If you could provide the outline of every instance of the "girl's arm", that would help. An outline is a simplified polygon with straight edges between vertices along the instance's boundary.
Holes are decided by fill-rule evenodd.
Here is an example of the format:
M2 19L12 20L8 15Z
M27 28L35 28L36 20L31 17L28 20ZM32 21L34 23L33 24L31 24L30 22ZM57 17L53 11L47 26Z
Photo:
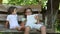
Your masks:
M23 22L22 21L20 25L22 26L25 26L25 23Z
M9 23L10 22L6 21L5 26L5 28L8 28Z
M41 23L40 22L38 15L36 15L35 18L37 20L37 24Z
M25 26L26 20L25 18L22 18L21 26Z

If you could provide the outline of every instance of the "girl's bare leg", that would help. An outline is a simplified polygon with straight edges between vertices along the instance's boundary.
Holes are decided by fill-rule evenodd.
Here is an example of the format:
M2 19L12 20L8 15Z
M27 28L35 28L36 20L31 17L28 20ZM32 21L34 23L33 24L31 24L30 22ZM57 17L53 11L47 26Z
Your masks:
M19 26L21 27L17 27L15 28L19 31L23 28L25 27L23 26Z
M26 27L25 30L24 34L29 34L30 30L30 27Z
M41 34L46 34L46 28L47 27L43 26L41 28Z

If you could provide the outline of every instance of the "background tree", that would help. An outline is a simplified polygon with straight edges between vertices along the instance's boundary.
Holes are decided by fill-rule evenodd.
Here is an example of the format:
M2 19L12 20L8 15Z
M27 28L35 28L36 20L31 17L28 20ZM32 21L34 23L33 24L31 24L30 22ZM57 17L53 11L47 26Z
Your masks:
M2 0L0 0L0 4L2 4Z
M15 5L33 5L31 4L36 5L37 5L41 3L42 7L44 8L46 6L47 0L17 0L19 1L15 0L8 0L8 4Z

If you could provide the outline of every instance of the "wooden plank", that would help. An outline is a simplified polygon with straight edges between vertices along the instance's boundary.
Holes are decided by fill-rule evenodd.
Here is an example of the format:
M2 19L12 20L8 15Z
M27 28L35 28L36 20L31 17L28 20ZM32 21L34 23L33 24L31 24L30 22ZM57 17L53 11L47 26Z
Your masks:
M7 11L7 9L4 5L0 4L0 11L8 12Z
M41 11L41 6L39 5L34 5L22 6L18 6L12 5L8 6L10 5L1 5L0 3L0 11L7 12L7 9L11 6L14 6L17 7L18 12L23 12L25 8L30 8L34 11Z
M8 14L0 14L0 21L6 21L7 15ZM20 22L22 17L23 19L23 15L18 15L18 19Z
M0 21L6 21L7 15L9 14L0 14ZM21 18L24 18L24 15L18 15L18 20L21 21ZM38 19L43 20L42 18L42 14L39 15L40 18Z

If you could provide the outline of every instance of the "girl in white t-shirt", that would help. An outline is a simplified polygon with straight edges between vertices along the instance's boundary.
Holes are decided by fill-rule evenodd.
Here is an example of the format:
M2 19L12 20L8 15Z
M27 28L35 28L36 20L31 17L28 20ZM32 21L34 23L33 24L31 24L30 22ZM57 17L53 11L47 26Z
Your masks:
M23 28L25 26L21 26L18 24L18 20L17 11L16 12L17 8L12 6L8 9L8 11L9 15L7 16L6 23L5 27L8 28L8 23L9 25L9 29L16 29L20 31L22 27Z
M41 23L39 20L38 15L36 15L32 14L32 9L31 8L27 8L26 10L25 8L24 14L25 12L25 17L24 21L26 18L25 30L24 34L29 34L29 32L32 28L33 29L41 30L41 34L46 34L46 27L42 24Z

